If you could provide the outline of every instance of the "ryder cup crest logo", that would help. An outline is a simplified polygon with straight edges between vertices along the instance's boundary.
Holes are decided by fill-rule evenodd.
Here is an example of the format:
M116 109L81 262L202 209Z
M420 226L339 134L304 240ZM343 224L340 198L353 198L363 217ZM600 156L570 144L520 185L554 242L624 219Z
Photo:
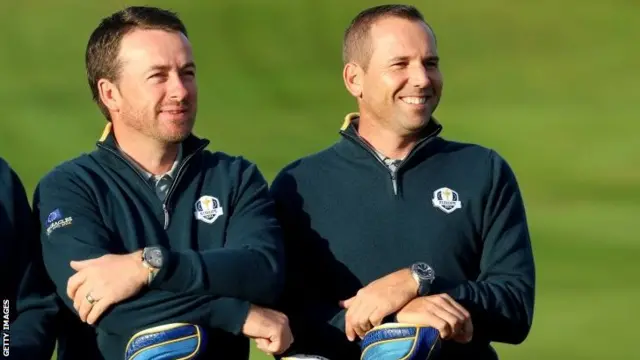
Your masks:
M433 196L432 202L434 207L438 208L444 212L449 214L456 210L461 208L462 206L459 196L457 192L447 187L444 187L434 191Z
M223 209L218 199L211 196L206 195L199 198L195 205L195 210L194 214L197 220L200 220L206 223L212 224L219 216L223 215Z

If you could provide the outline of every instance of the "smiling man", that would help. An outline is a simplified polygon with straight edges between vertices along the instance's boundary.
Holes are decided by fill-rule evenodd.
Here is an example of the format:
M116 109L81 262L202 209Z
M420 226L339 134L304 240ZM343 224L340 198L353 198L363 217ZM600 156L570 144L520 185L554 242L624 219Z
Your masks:
M374 326L391 321L428 325L437 329L443 342L440 359L497 359L490 342L521 343L528 335L533 319L535 275L534 264L525 210L516 178L507 162L496 152L482 146L451 141L441 137L442 125L433 116L442 94L443 82L435 34L418 10L411 6L387 5L367 9L356 16L345 33L343 80L348 91L356 100L359 112L348 115L340 132L342 139L324 151L299 159L283 169L271 185L285 237L288 268L282 307L290 319L295 342L289 354L313 354L343 360L360 359L359 340Z
M67 307L81 320L96 327L99 350L105 359L128 359L148 351L154 356L189 358L197 353L206 358L249 359L248 337L254 338L263 351L276 354L287 348L292 341L285 315L265 308L278 298L283 282L283 255L280 229L266 182L256 166L241 157L206 150L208 141L192 134L197 112L196 66L185 26L175 13L153 7L129 7L102 20L90 37L86 52L88 82L94 99L109 122L95 150L65 162L48 173L39 183L34 205L42 223L41 236L45 266Z

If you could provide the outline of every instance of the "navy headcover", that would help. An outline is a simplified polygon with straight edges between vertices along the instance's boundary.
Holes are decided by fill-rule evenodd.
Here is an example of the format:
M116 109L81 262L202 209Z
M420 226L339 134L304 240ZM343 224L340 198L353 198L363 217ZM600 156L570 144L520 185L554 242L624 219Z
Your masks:
M197 325L182 323L174 323L153 327L136 333L130 340L126 347L125 360L159 360L182 359L197 359L198 355L203 353L205 348L205 334L202 328Z
M361 360L428 360L437 359L441 346L441 342L438 330L431 327L400 323L388 323L375 327L366 333L361 343L361 349L362 351Z

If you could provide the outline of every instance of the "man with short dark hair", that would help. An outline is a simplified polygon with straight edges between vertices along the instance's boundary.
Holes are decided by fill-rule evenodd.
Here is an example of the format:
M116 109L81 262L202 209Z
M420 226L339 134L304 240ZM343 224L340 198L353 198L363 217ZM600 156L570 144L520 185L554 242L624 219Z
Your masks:
M0 284L0 300L2 307L3 321L0 330L0 338L2 345L0 356L18 360L50 360L55 342L55 320L58 308L53 286L45 271L42 261L37 229L23 184L17 174L4 159L0 157L0 273L2 277Z
M360 340L374 327L389 321L429 326L438 330L443 343L439 359L498 359L491 342L519 343L525 340L532 324L535 287L534 262L523 201L515 176L506 161L494 151L477 145L454 142L441 137L442 126L432 115L439 103L443 84L434 32L415 7L402 5L385 5L366 9L355 18L345 33L343 80L348 91L357 101L359 113L348 114L340 131L342 139L327 149L300 159L285 167L274 180L271 189L285 236L287 259L287 279L281 308L289 316L296 341L288 354L310 354L345 360L360 358Z
M283 282L283 254L280 229L265 179L255 165L243 158L206 150L209 142L192 134L197 108L196 66L185 26L175 13L152 7L129 7L104 19L91 35L86 52L87 75L93 96L109 122L95 151L72 159L55 168L40 181L34 205L42 223L41 236L46 267L66 305L77 313L81 320L96 327L99 348L106 359L130 358L145 353L182 358L198 355L204 358L249 359L248 337L256 339L259 348L270 354L278 354L288 347L292 340L285 315L266 308L278 298Z

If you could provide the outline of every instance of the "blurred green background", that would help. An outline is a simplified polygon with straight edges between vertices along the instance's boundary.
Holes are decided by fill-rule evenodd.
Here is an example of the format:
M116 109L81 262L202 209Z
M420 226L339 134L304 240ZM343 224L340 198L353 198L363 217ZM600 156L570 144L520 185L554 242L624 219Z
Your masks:
M503 359L639 359L640 351L636 346L639 290L637 265L632 263L639 253L640 173L639 77L640 51L638 44L640 4L635 0L591 1L587 0L533 1L486 0L482 1L414 1L436 30L445 81L444 96L436 117L445 125L444 137L490 146L506 157L518 175L528 209L538 271L536 312L531 336L520 346L496 345ZM359 0L200 1L150 1L146 3L176 9L188 25L199 69L200 107L196 133L212 140L210 148L243 155L258 164L269 180L288 162L327 146L337 139L344 114L356 108L342 85L340 52L342 32L356 12L379 2ZM2 35L0 99L3 107L0 153L18 171L30 192L44 173L63 160L92 150L105 122L91 100L84 75L84 50L88 36L101 17L133 2L111 0L106 2L26 0L1 3ZM268 358L255 352L254 360Z

